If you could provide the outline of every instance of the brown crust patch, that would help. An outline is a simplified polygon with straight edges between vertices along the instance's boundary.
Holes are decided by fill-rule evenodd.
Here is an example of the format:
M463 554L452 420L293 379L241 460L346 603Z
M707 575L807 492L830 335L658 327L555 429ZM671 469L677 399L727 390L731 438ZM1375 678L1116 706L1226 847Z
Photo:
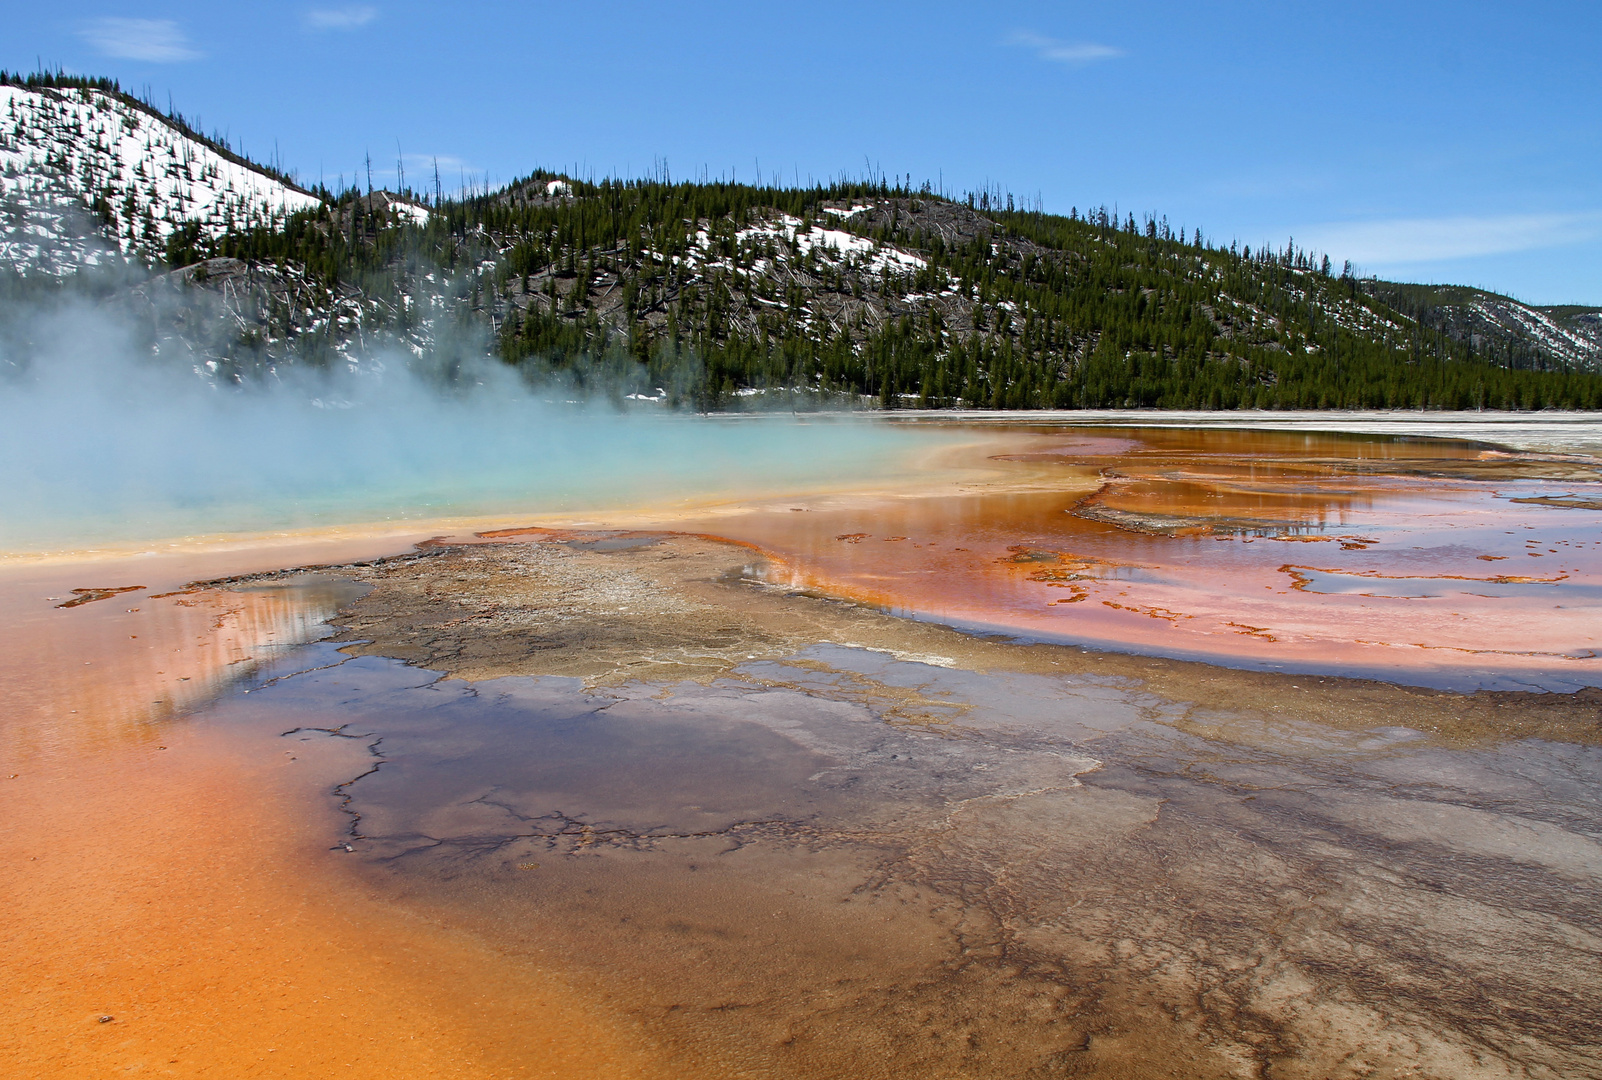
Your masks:
M125 593L143 590L147 586L137 586L76 588L70 590L75 594L73 598L55 606L59 608L71 608L94 602L111 598Z
M1094 674L1129 678L1163 699L1187 705L1176 726L1204 725L1208 738L1251 741L1263 720L1309 721L1351 731L1406 724L1447 745L1485 745L1523 737L1602 745L1602 689L1563 693L1484 691L1464 694L1363 679L1230 669L1197 662L977 637L932 623L907 620L844 599L800 593L765 585L765 558L749 546L698 535L655 533L656 543L611 551L587 550L560 542L620 534L516 530L539 540L437 546L418 553L356 565L322 568L373 586L334 620L347 653L393 657L469 680L516 674L581 677L591 687L632 681L713 680L751 658L774 659L819 642L845 642L899 653L940 655L969 670L1007 670L1050 675ZM304 569L232 580L241 584L301 573ZM1242 627L1243 634L1262 635L1268 628Z

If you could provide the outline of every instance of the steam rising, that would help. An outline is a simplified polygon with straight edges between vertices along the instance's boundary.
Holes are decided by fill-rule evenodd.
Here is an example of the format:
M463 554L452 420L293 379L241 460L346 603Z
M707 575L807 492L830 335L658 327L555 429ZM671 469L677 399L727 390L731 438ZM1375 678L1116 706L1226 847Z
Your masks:
M0 550L41 551L96 542L446 516L598 508L645 501L657 504L730 490L811 488L895 470L914 436L867 422L783 417L709 419L655 412L626 414L564 402L558 391L531 388L506 366L483 358L426 363L402 352L328 370L282 365L266 380L242 386L219 382L188 358L151 358L134 323L80 297L8 316L10 332L0 346L0 453Z

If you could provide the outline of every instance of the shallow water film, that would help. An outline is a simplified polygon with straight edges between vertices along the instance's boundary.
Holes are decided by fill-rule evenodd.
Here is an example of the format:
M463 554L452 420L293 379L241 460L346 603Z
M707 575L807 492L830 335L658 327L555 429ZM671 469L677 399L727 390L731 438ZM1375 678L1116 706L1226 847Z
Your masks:
M998 474L947 495L866 507L829 507L789 520L768 515L725 527L728 533L772 552L776 583L851 597L908 615L1044 639L1269 668L1379 677L1434 686L1568 689L1602 683L1602 485L1590 458L1547 455L1517 460L1481 445L1443 440L1312 433L1101 428L1091 431L1038 430L1015 452L996 455Z
M1184 710L1116 677L975 673L837 645L816 645L777 661L749 661L710 683L634 684L593 695L560 678L436 682L391 660L357 659L283 682L249 706L298 723L284 735L303 754L333 738L362 741L376 768L341 786L353 855L385 890L523 953L567 955L608 1007L650 1034L670 1073L731 1076L1262 1075L1580 1075L1592 1066L1602 1027L1598 945L1602 757L1595 748L1528 740L1494 748L1446 748L1401 725L1348 733L1312 723L1188 725ZM328 703L337 702L341 727L327 728Z
M0 1050L24 1075L602 1077L1602 1077L1602 692L1595 646L1602 619L1602 461L1555 446L1535 452L1385 434L974 426L941 430L939 461L888 488L775 492L767 499L405 538L7 567L0 888L7 897Z

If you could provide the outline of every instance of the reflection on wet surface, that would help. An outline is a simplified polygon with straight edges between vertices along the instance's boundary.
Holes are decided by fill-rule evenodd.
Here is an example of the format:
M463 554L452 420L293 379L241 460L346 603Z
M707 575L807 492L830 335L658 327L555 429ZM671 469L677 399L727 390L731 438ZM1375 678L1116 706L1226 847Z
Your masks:
M1602 522L1588 506L1602 496L1601 464L1582 458L1523 460L1470 443L1328 434L1130 429L1119 432L1034 431L1032 445L994 460L1009 469L995 483L940 497L911 497L867 507L818 505L805 515L750 515L705 526L771 553L770 580L783 586L854 598L914 617L1056 641L1279 670L1372 676L1439 687L1536 687L1555 690L1602 684Z
M1402 598L1428 598L1454 595L1554 599L1581 599L1593 604L1602 596L1602 587L1594 584L1568 584L1559 595L1553 590L1568 579L1566 575L1549 579L1505 576L1478 578L1443 575L1432 577L1410 577L1402 575L1386 575L1371 571L1352 572L1332 571L1309 566L1287 565L1282 569L1294 579L1296 588L1309 592L1325 594L1350 594Z
M13 921L0 924L21 1006L0 1022L0 1048L43 1076L163 1069L176 1075L883 1077L1602 1077L1602 694L1422 689L1426 686L1561 689L1597 682L1600 486L1589 458L1519 459L1466 444L1308 434L1022 430L958 487L873 499L808 498L662 531L510 529L383 560L233 578L94 572L4 594L6 821L0 864ZM1381 674L1410 687L1332 677Z
M352 742L309 759L284 752L277 731L208 723L211 701L269 684L303 642L327 635L326 617L365 590L349 581L302 574L290 581L226 590L184 588L192 577L327 558L367 557L394 547L394 540L336 540L249 550L132 558L139 575L85 573L75 565L14 568L0 584L0 672L7 690L0 721L0 939L7 960L0 968L0 1074L41 1078L148 1074L179 1077L340 1077L639 1076L633 1053L589 1004L541 970L387 908L329 864L328 844L341 815L324 797L330 787L361 769L366 749ZM64 610L55 606L80 583L133 578L152 587Z
M219 722L282 725L297 754L353 739L371 749L372 766L337 789L351 823L346 843L387 891L523 954L566 956L607 999L652 1032L668 1072L714 1076L1135 1075L1426 1076L1595 1075L1602 1032L1602 755L1594 748L1530 741L1474 750L1446 749L1402 724L1357 732L1293 723L1229 734L1246 721L1215 712L1216 739L1179 728L1187 707L1143 692L1127 678L964 671L839 645L814 645L777 661L752 661L709 683L636 683L591 694L576 679L512 677L465 684L379 658L313 653L298 673L220 707Z
M110 594L91 606L62 611L53 598L39 598L32 610L9 613L4 670L11 684L3 723L0 727L0 750L10 757L128 739L137 742L152 737L157 723L186 715L286 651L327 634L325 621L363 590L349 581L305 575L288 582L234 590L189 590L156 594L94 590Z

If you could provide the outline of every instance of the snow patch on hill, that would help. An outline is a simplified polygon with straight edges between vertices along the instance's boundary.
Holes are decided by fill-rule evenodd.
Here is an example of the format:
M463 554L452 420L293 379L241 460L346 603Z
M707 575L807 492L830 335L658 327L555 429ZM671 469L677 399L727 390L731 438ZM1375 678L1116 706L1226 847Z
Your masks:
M1530 341L1547 354L1563 362L1583 367L1596 365L1602 356L1602 327L1592 328L1595 323L1583 323L1577 327L1565 327L1546 313L1511 300L1484 297L1467 306L1475 322L1482 320L1518 338Z
M783 245L793 245L802 258L816 249L818 256L836 261L851 260L877 275L887 270L895 274L912 273L927 267L927 261L913 253L843 230L824 228L804 222L799 218L784 213L775 220L761 222L739 231L736 238L741 245L761 245L771 240Z
M91 89L33 89L0 85L0 260L21 270L61 273L103 261L109 254L146 255L156 253L175 230L187 223L196 223L206 235L282 220L293 212L317 207L319 199L186 135L166 121L111 94Z

